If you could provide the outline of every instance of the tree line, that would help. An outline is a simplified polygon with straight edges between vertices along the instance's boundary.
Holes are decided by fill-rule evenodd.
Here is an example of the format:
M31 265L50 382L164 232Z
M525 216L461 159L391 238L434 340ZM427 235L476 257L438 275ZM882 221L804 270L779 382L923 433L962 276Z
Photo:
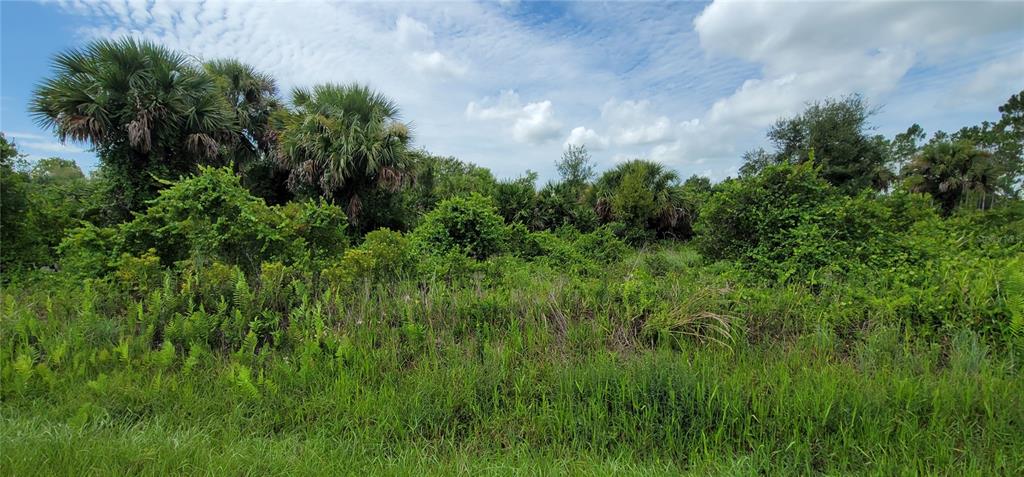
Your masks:
M536 174L528 171L518 178L499 180L487 169L452 158L436 156L414 145L413 135L394 100L361 84L323 84L292 90L284 99L274 78L232 58L202 62L148 41L127 39L99 41L55 56L53 73L34 92L30 110L40 125L52 129L60 140L91 144L101 164L89 178L71 161L54 158L28 165L10 142L3 138L3 267L52 264L56 248L66 232L82 223L106 227L128 223L145 214L162 189L209 166L230 168L248 193L272 206L315 200L341 208L354 240L382 226L403 232L414 229L442 200L476 193L488 199L503 221L537 231L569 227L586 233L605 226L632 244L661 239L690 239L700 227L698 218L716 193L772 183L772 172L800 166L813 171L829 195L883 197L905 192L924 193L948 216L959 208L986 209L1019 199L1024 168L1024 90L999 107L1000 119L950 133L936 131L929 140L918 124L890 139L875 133L869 119L878 111L857 95L811 103L801 114L775 122L766 134L772 149L747 152L739 176L714 184L706 177L683 178L662 164L640 158L622 163L600 174L584 146L568 147L556 164L560 178L538 187ZM732 211L723 224L746 212L717 201L711 211ZM783 207L776 198L765 196L770 207ZM708 249L727 250L724 241Z

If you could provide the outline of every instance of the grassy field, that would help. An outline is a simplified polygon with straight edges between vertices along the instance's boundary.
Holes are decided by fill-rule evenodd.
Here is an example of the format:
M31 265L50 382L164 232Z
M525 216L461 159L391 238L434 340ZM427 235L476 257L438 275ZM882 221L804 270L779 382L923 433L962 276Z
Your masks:
M734 285L721 264L706 264L688 247L673 246L631 255L601 271L570 275L552 264L493 260L458 281L367 283L355 294L313 291L297 276L288 286L249 286L232 276L171 283L169 276L153 290L115 293L98 282L83 290L48 278L49 286L8 287L4 291L4 372L0 470L4 475L223 474L421 473L560 474L924 474L1019 475L1024 469L1024 383L1014 353L1001 351L968 329L942 336L913 332L884 316L876 304L852 299L846 286L822 290ZM218 345L234 311L287 310L288 325L257 339L251 332L236 349ZM153 335L157 323L165 329L163 338Z

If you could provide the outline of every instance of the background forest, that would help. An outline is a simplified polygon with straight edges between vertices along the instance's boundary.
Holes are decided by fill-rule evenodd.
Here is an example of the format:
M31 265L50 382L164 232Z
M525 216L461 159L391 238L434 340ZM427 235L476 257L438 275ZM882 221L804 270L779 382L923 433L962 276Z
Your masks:
M346 473L360 467L381 472L489 472L656 473L931 474L1012 475L1024 472L1024 381L1020 362L1024 345L1024 90L992 108L994 121L929 135L915 124L891 139L873 133L873 106L861 96L822 99L768 129L770 149L747 152L739 176L715 183L703 176L684 178L661 163L636 158L599 172L584 146L569 146L556 162L559 178L541 185L535 172L499 180L488 169L424 150L394 100L362 84L322 84L281 94L273 78L232 59L202 62L155 44L128 39L96 42L56 57L53 73L36 88L31 113L62 140L89 144L100 158L100 167L87 177L74 162L56 157L28 163L8 139L0 138L2 315L0 322L0 467L7 476L89 469L96 473Z

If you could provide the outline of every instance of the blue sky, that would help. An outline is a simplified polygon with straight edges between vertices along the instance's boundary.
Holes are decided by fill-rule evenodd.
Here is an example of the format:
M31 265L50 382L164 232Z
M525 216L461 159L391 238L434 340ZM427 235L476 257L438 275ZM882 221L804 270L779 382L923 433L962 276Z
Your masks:
M764 130L774 119L799 112L808 101L859 92L882 110L873 120L880 133L891 135L918 121L927 131L955 129L997 117L996 107L1024 86L1024 3L888 2L497 2L342 3L315 1L285 2L100 0L45 2L1 2L2 58L0 74L0 128L34 159L56 155L75 159L87 170L97 163L87 144L59 144L50 132L39 129L25 110L35 84L48 75L51 56L97 37L143 36L203 59L236 57L276 76L286 96L289 88L330 81L367 83L396 99L413 128L417 144L437 154L451 155L489 167L504 178L533 169L544 179L553 177L553 163L567 143L585 143L603 169L627 158L643 157L667 163L685 175L696 173L719 179L736 172L742 152L764 144Z

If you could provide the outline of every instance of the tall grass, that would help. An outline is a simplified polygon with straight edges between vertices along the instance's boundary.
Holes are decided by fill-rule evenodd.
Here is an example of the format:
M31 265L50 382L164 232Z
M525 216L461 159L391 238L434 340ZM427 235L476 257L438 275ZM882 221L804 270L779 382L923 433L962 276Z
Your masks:
M704 265L686 249L652 250L586 277L568 275L547 266L502 259L452 279L375 281L344 289L318 285L316 279L273 267L252 281L224 270L164 277L138 288L121 283L79 285L52 277L3 289L0 472L5 475L156 474L490 473L495 474L875 474L1020 475L1024 470L1024 382L1014 353L967 329L938 337L910 330L870 301L857 301L841 286L821 291L743 286L720 264Z

